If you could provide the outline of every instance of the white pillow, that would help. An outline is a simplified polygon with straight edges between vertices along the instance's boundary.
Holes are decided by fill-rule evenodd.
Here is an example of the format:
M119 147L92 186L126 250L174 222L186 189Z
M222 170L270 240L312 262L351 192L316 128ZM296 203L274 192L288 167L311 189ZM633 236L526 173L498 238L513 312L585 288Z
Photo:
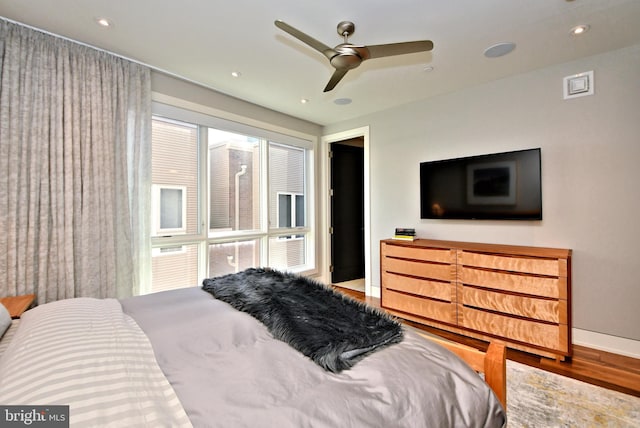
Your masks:
M0 303L0 338L2 337L11 324L11 317L7 309L4 305Z

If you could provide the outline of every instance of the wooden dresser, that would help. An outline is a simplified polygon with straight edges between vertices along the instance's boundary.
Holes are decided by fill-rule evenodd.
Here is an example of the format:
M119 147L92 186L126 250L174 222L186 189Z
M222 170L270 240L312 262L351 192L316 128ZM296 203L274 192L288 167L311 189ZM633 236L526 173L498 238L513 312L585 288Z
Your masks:
M560 360L571 355L571 250L563 249L418 239L414 241L381 240L381 306L400 317L431 326L476 338L501 342L509 347Z

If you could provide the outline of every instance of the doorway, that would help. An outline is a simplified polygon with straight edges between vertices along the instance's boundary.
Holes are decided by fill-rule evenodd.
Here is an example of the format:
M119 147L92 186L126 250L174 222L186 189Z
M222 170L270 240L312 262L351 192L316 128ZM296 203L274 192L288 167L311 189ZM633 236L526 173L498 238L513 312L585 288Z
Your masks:
M339 286L365 292L365 260L364 163L364 137L356 137L345 140L333 142L329 145L330 159L330 218L331 258L330 263L331 283Z

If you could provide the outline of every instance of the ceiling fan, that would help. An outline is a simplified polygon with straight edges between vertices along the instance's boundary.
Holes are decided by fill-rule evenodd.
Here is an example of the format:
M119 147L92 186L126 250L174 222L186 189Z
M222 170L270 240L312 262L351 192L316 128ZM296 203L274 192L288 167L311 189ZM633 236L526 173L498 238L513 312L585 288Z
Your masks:
M348 21L342 21L337 26L337 33L344 38L344 42L332 48L280 20L275 20L275 26L288 33L326 56L335 70L323 92L331 91L348 71L359 66L364 60L420 52L433 50L433 42L428 40L396 43L366 46L350 44L347 38L355 32L355 23Z

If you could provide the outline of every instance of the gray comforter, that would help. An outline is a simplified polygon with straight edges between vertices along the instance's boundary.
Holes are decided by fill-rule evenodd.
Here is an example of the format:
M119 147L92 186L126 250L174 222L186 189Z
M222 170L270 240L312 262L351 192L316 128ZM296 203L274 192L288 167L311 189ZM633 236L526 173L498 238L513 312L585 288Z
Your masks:
M135 319L151 341L159 365L171 384L195 427L297 427L500 427L505 425L506 416L497 398L477 374L450 352L408 330L402 342L371 354L351 368L338 374L327 372L285 343L273 338L264 325L249 315L234 309L198 288L190 288L131 298L121 302L125 312Z

